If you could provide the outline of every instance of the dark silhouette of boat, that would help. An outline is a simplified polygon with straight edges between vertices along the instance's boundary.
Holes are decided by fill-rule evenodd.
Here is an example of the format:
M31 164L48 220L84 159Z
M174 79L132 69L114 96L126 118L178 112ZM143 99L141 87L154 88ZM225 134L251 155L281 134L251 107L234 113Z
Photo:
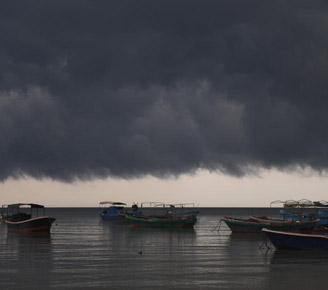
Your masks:
M310 220L319 219L314 231L318 233L321 232L328 232L328 202L324 200L318 201L311 201L306 199L302 199L297 201L293 200L282 201L278 200L270 203L270 208L274 204L282 204L284 209L280 209L280 213L284 219L293 220L297 221L298 220Z
M197 220L198 210L194 210L192 203L176 204L166 204L158 202L145 202L141 204L141 208L145 210L145 212L139 212L139 213L135 211L131 213L127 212L120 212L119 214L122 218L123 221L131 224L135 227L145 227L168 228L188 228L193 227ZM146 208L145 209L145 205L151 206ZM192 208L188 208L191 206L192 204Z
M196 214L182 215L160 215L156 216L152 215L137 215L129 213L125 213L121 212L120 214L125 221L131 224L135 227L145 227L168 228L188 228L193 227L197 220Z
M30 203L18 203L7 205L3 210L3 217L6 224L9 232L50 232L51 227L53 222L56 220L55 217L45 216L45 209L43 205L36 204ZM43 215L38 215L41 213Z
M326 235L311 234L295 233L289 232L277 231L266 229L262 229L266 236L270 241L276 248L297 249L328 249L328 236Z
M232 232L245 232L250 233L254 232L259 233L264 228L275 230L285 231L300 232L306 232L310 233L315 227L317 223L317 220L311 221L293 221L283 220L269 219L262 217L261 219L253 217L247 218L223 217L220 219L225 222Z

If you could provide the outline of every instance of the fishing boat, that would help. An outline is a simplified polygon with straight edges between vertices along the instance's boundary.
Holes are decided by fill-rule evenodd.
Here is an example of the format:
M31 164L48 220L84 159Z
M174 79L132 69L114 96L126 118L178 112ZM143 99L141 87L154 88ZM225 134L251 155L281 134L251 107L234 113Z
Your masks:
M270 203L270 207L272 207L278 204L282 205L283 209L280 209L279 213L283 216L284 219L295 220L309 220L317 218L317 213L315 209L314 210L315 205L312 201L305 199L301 199L303 200L287 200L285 201L277 200Z
M314 230L316 232L328 232L328 212L327 208L328 206L328 202L323 200L319 201L311 201L306 199L302 199L297 201L293 200L282 201L278 200L270 203L270 208L274 204L279 204L279 203L283 205L283 209L280 210L280 214L282 215L284 219L289 220L309 220L307 221L318 219L318 221Z
M197 221L197 216L199 211L194 209L194 203L172 204L167 204L160 202L143 202L140 206L141 212L133 211L130 213L126 211L124 212L120 212L119 214L124 222L132 224L135 227L163 227L167 228L182 227L192 227Z
M297 249L328 249L328 236L326 235L311 234L295 233L280 231L276 231L268 229L262 229L266 236L270 241L276 248Z
M280 219L264 216L250 216L250 220L251 219L260 223L265 223L269 225L277 225L284 224L299 223L305 223L312 222L316 224L320 220L317 218L316 220L315 218L311 219L307 219L305 220L299 219L296 221L288 220L284 219Z
M121 218L119 214L119 213L123 211L126 204L122 202L104 201L103 201L99 203L100 208L102 206L107 206L108 208L102 211L99 215L102 220L118 220Z
M9 232L50 232L52 224L56 219L55 217L45 216L45 209L43 205L36 204L32 203L19 203L7 205L5 214L3 212L3 217L6 224ZM38 216L41 211L42 215Z
M168 228L188 228L193 227L196 222L197 222L197 218L195 214L178 216L174 215L163 215L159 216L147 215L135 215L131 213L126 213L122 212L118 213L123 217L125 221L131 224L135 227L145 227Z
M275 220L268 220L263 217L257 219L253 217L248 218L222 217L221 220L225 222L232 232L240 232L255 233L259 233L264 228L268 228L274 230L288 231L297 232L312 232L312 231L316 225L317 220L313 221L297 221Z

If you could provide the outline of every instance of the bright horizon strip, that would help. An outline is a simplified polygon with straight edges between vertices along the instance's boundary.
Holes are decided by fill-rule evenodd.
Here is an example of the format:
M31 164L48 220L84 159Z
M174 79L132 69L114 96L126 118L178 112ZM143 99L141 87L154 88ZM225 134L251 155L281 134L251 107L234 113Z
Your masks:
M328 186L328 179L318 175L311 175L291 174L275 171L264 171L260 177L256 176L238 178L202 170L193 175L183 175L178 178L164 179L149 177L128 180L120 179L112 179L96 180L84 182L80 181L72 183L63 183L47 179L43 180L37 180L30 178L15 180L11 179L0 184L1 204L28 202L43 204L48 207L98 207L100 201L109 200L124 202L130 207L134 202L139 203L149 201L169 203L192 203L200 207L269 207L271 202L277 200L294 200L307 199L315 201L328 200L327 190Z

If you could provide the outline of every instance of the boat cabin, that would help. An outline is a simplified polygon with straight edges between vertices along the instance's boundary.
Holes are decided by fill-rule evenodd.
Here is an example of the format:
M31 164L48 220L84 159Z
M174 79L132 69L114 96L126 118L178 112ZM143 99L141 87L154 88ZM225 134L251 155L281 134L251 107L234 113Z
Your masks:
M99 206L105 206L109 208L103 210L99 215L101 219L120 219L119 212L121 212L123 211L126 204L122 202L104 201L103 201L99 203Z
M32 203L18 203L14 204L4 205L2 207L1 215L4 220L13 221L22 221L30 219L33 217L39 217L39 215L45 215L45 209L43 205L36 204Z
M167 204L160 202L145 202L141 203L140 208L146 210L144 211L149 213L147 214L160 215L172 215L176 216L183 215L196 215L200 212L199 211L195 209L194 203L169 204Z

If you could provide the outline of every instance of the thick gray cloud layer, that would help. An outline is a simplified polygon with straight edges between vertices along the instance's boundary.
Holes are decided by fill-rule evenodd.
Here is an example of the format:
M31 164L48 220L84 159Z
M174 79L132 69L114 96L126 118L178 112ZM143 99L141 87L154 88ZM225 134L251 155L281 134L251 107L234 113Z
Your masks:
M309 166L321 172L328 168L328 3L318 0L234 1L150 0L88 1L84 0L28 1L2 1L0 12L0 179L29 175L37 178L48 177L60 180L86 179L110 176L126 178L147 175L164 176L190 172L203 168L241 176L258 168L274 168L283 169Z

